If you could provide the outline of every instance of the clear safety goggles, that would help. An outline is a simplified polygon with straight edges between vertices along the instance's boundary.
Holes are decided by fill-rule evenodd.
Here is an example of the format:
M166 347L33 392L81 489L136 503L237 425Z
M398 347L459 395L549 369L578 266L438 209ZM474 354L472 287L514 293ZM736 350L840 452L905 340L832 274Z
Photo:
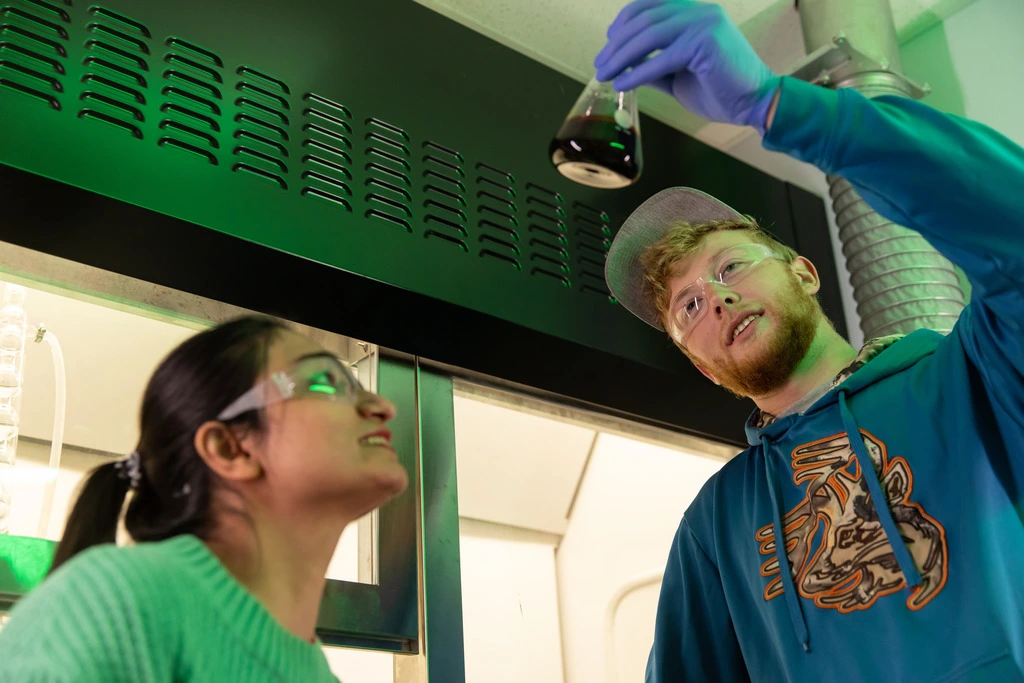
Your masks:
M258 383L225 408L216 418L222 421L230 420L252 410L259 409L294 398L315 397L327 400L354 404L363 388L352 372L339 358L326 354L319 354L300 359L288 370L275 373Z
M707 273L682 289L671 301L668 314L669 322L676 340L681 341L701 320L709 307L707 285L712 284L728 287L734 285L746 277L763 261L770 258L780 258L770 247L760 244L743 244L726 249L713 261Z

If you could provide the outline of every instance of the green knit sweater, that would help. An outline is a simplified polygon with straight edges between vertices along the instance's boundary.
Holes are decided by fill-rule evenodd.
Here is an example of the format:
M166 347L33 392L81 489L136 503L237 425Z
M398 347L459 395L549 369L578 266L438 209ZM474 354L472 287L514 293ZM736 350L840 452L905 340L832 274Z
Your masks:
M287 632L249 592L231 576L218 559L195 536L180 536L166 541L121 548L109 544L92 548L73 558L16 605L5 628L0 633L0 683L177 683L182 682L239 683L336 681L318 644L307 642Z

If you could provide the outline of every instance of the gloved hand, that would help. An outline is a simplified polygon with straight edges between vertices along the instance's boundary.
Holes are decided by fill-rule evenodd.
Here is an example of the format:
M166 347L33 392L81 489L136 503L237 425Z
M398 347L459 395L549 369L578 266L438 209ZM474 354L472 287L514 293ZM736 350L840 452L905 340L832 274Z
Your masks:
M623 92L646 84L673 95L687 110L712 121L754 126L764 136L768 111L781 79L765 65L739 30L719 5L689 0L635 0L621 11L607 31L608 42L594 61L599 81L614 80L614 87ZM651 53L659 50L660 54L647 58Z

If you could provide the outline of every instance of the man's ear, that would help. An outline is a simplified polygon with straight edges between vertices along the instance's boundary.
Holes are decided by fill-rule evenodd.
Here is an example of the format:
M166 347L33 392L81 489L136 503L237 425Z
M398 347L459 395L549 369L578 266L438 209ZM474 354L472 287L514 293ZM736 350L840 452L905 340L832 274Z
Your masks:
M714 376L707 369L701 365L694 362L694 365L701 373L715 384L720 386L720 382L716 380Z
M789 266L791 270L797 278L801 286L806 292L812 296L816 294L820 289L821 285L819 276L815 267L810 260L802 256L797 256Z
M249 481L257 478L263 473L262 466L242 446L236 434L224 423L216 421L208 421L197 429L194 439L194 445L197 452L211 470L221 478L227 481Z

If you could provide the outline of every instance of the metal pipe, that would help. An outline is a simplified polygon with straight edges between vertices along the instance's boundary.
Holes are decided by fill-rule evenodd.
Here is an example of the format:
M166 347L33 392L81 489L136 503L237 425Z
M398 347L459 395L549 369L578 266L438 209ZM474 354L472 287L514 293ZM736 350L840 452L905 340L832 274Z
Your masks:
M871 209L846 180L830 174L827 179L840 239L861 321L861 327L866 339L927 328L948 334L966 304L955 267L917 233L884 218ZM885 95L911 96L914 87L902 76L898 41L889 0L798 0L804 41L808 54L827 49L829 45L855 46L848 61L831 73L825 83L834 88L851 87L870 98Z
M54 367L55 390L54 411L54 419L49 464L50 476L45 485L43 501L36 535L41 538L51 538L48 533L54 505L54 499L62 452L66 410L66 374L63 353L57 337L41 323L37 329L35 340L37 344L45 340L50 348ZM59 540L59 533L56 538L52 540Z
M862 52L898 73L902 73L897 34L889 0L798 0L798 5L804 42L808 54L826 45L831 44L836 36L844 35Z

